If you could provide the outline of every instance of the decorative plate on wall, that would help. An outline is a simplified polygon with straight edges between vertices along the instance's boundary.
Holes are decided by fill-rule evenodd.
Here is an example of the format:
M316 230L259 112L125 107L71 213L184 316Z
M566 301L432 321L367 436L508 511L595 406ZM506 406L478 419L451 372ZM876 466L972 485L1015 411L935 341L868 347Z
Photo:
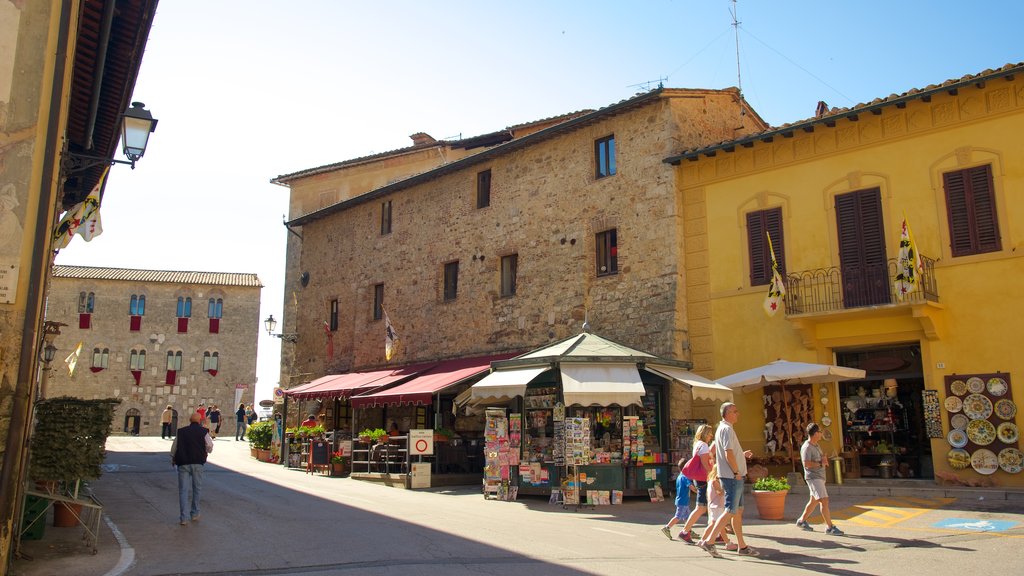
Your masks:
M824 416L821 420L823 426L827 427L831 426L832 422L832 420L829 416Z
M991 401L986 397L980 394L969 394L963 401L963 411L970 419L987 419L993 413L993 406Z
M1011 422L1002 422L997 428L997 436L1000 441L1006 444L1012 444L1016 443L1019 437L1019 431L1017 426Z
M1005 448L998 454L999 466L1006 472L1015 474L1020 472L1024 466L1024 456L1021 451L1015 448Z
M954 448L947 453L947 460L950 466L955 470L961 470L965 469L971 465L971 458L969 453L965 450L961 448Z
M951 413L955 413L960 412L963 407L963 402L960 397L954 396L950 396L946 398L944 403L946 410Z
M968 417L963 414L954 414L951 419L951 426L956 429L965 429L968 424L970 420Z
M979 394L985 390L985 382L981 378L977 377L972 377L967 380L967 385L968 391L974 394Z
M966 429L967 436L971 442L982 447L990 444L996 439L996 430L994 425L987 420L979 419L975 419L970 422Z
M978 449L971 456L971 465L978 474L988 475L992 474L999 469L999 462L997 456L991 450L985 449Z
M964 396L967 392L967 384L962 380L954 380L950 386L952 394L959 396Z
M965 431L958 429L952 429L947 436L947 440L950 445L955 448L963 448L968 442L968 438Z
M993 396L1003 396L1008 391L1008 386L1005 380L1001 378L995 377L988 380L987 385L988 392Z
M1013 401L1009 399L999 399L995 405L995 412L998 417L1004 420L1012 420L1016 414L1016 407Z

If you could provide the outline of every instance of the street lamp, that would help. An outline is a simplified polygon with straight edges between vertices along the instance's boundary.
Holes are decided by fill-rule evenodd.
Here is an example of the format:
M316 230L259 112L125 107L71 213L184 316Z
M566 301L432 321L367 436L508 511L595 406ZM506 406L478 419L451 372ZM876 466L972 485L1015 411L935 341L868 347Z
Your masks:
M52 343L47 343L43 350L43 354L44 356L43 360L46 365L46 369L49 369L49 365L53 360L55 356L57 349Z
M268 334L281 339L286 342L295 343L297 340L297 334L289 334L273 333L277 326L278 322L271 313L264 321L265 327Z
M154 119L143 103L139 102L133 102L130 108L122 114L121 138L122 142L122 152L128 159L127 161L69 151L65 153L65 174L71 174L105 164L128 164L134 170L136 161L140 159L145 153L148 143L149 134L155 131L158 120Z

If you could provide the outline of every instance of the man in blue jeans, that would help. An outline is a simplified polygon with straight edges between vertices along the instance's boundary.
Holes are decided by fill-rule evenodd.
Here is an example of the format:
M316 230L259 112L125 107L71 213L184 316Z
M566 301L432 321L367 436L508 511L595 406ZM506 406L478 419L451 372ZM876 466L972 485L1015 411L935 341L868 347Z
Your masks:
M721 421L715 435L716 466L720 481L725 492L725 512L705 532L697 545L716 558L721 557L714 545L717 537L731 521L737 542L737 554L744 556L759 556L759 551L746 545L742 531L742 522L744 479L747 473L746 459L752 456L752 451L743 451L733 427L740 417L738 407L729 401L721 405Z
M198 412L193 412L190 417L190 424L178 430L171 448L172 465L177 466L180 514L180 525L187 525L189 518L193 521L199 520L202 476L204 465L214 446L208 430L200 425L202 417ZM191 485L191 507L189 499L189 489Z

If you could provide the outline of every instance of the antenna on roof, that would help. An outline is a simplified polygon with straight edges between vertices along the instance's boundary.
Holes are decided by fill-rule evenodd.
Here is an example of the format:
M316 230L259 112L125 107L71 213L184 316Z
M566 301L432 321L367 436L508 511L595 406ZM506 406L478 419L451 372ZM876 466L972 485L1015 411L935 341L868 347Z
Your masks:
M660 89L664 88L664 82L667 81L667 77L659 77L658 79L650 80L640 83L632 85L628 85L627 88L641 88L641 92L637 95L648 92L656 89ZM653 86L655 82L658 85Z
M737 0L731 0L733 7L729 10L733 20L732 25L734 27L735 35L736 56L737 70L737 85L739 93L739 104L741 120L745 113L742 102L743 97L742 92L742 85L740 59L739 39L738 30L740 22L738 18Z

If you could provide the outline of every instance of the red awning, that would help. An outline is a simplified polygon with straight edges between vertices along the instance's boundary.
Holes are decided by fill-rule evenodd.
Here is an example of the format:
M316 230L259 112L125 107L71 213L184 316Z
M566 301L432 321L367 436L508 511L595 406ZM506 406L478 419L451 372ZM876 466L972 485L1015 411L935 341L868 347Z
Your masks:
M300 391L290 390L285 392L292 398L301 399L345 397L358 393L363 388L369 389L375 387L374 382L392 374L395 370L389 369L380 371L366 372L357 372L338 375L332 375L323 377L313 382L319 382L319 384L304 389Z
M505 354L454 360L439 363L408 381L384 390L373 392L368 391L351 398L352 408L362 408L378 406L417 405L430 405L434 394L470 378L481 374L489 370L491 362L513 358L516 354Z
M305 391L311 388L339 378L345 376L344 374L339 374L335 375L328 375L286 390L283 393L288 396L292 396L293 394Z

